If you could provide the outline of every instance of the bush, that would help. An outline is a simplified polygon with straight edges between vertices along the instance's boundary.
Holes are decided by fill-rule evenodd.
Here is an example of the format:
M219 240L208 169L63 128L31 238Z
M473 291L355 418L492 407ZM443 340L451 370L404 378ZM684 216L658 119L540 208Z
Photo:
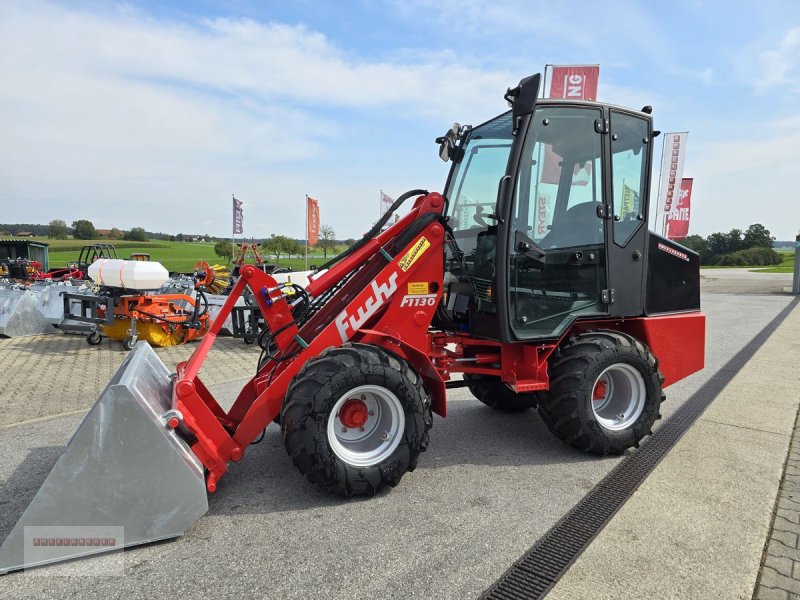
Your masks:
M129 241L147 241L147 237L144 229L140 227L134 227L129 231L125 232L122 239Z
M714 264L720 266L761 266L776 265L781 263L782 259L781 255L770 248L762 247L753 247L748 249L734 252L718 256L714 259Z

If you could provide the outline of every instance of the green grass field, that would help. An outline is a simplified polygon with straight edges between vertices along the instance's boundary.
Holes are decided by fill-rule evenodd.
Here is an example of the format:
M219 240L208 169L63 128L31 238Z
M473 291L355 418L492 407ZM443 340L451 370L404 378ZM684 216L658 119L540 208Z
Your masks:
M120 258L128 259L133 252L143 252L151 255L151 260L160 262L171 272L190 272L196 263L201 260L214 264L225 264L225 260L217 257L213 250L215 242L176 242L164 241L132 242L121 240L112 241ZM98 243L109 243L109 239L93 240L53 240L46 238L30 238L49 243L49 265L51 269L66 267L68 262L77 260L80 250L84 245ZM279 262L281 267L290 267L294 270L304 270L305 258L290 258L282 256ZM322 252L310 252L309 257L309 265L320 265L325 261ZM274 257L263 256L264 260L269 263L275 263ZM333 255L329 251L328 258Z
M794 258L795 254L794 250L779 250L778 252L782 254L783 260L779 265L767 268L752 269L750 271L768 273L794 273Z

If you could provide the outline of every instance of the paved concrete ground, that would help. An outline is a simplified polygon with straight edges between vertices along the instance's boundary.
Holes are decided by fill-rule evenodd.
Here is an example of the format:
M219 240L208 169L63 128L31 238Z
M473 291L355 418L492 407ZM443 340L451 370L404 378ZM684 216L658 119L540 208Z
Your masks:
M764 273L745 268L721 268L717 269L701 269L701 289L707 293L758 294L779 294L791 291L792 280L793 276L791 273Z
M797 305L787 318L732 380L572 566L547 597L557 599L641 597L658 598L752 598L779 486L800 402L800 309ZM788 566L778 559L793 556L799 559L795 538L784 526L784 517L800 528L800 510L777 509L776 524L783 531L767 550L784 570ZM768 567L762 577L762 586L782 586L800 592L800 584ZM792 541L792 552L777 545Z
M0 429L7 426L60 414L67 414L90 408L127 355L120 342L112 342L106 339L98 346L89 346L83 336L55 334L18 338L0 338L0 371L2 378L0 393ZM204 364L201 376L204 382L211 384L252 376L259 351L257 345L245 345L241 339L218 338L214 351ZM190 343L168 348L157 348L156 352L172 371L178 363L190 356L197 344Z
M293 598L324 597L344 598L389 597L459 598L476 596L498 577L621 459L600 459L571 450L549 434L534 411L515 416L497 413L476 402L465 390L454 390L450 395L449 418L435 420L431 443L415 472L407 475L399 486L372 499L346 501L318 492L295 471L283 448L277 428L269 428L263 442L251 448L242 462L234 465L210 500L211 511L180 540L126 551L124 577L92 579L11 574L0 580L0 598L70 597L89 593L106 597L185 595L191 596ZM4 538L52 466L83 416L71 416L0 430L0 507L0 539ZM664 409L666 417L788 303L789 297L706 295L703 300L708 319L708 369L670 387ZM212 386L214 393L232 399L241 384L237 382Z

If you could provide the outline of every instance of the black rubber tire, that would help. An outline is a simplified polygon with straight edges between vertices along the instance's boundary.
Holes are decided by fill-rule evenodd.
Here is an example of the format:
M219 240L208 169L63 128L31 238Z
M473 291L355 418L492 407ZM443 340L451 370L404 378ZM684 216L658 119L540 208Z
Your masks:
M128 351L132 350L135 346L137 342L138 341L134 341L130 339L132 338L127 338L122 342L123 348L127 351Z
M87 343L92 346L99 345L102 340L102 336L99 331L93 331L86 336Z
M637 447L644 437L651 434L654 422L661 417L659 410L665 396L662 390L663 377L659 371L657 359L643 343L623 333L610 331L598 331L573 337L557 350L549 365L550 391L541 397L538 410L543 421L551 432L566 443L580 450L601 455L620 454L630 447ZM638 419L624 430L616 431L605 428L596 420L592 406L592 397L595 381L606 368L616 363L626 363L632 366L641 374L645 384L646 396L644 407Z
M499 377L476 375L465 373L464 379L471 382L468 386L469 391L482 403L497 410L511 413L518 412L537 407L539 393L516 393L506 386Z
M255 338L256 339L254 335L245 335L243 339L245 344L247 345L251 345L255 342Z
M385 485L396 486L405 473L415 469L420 452L426 451L432 420L430 395L425 390L421 379L405 361L379 347L365 344L346 344L341 347L329 349L306 363L290 384L280 413L281 429L286 449L298 470L321 489L347 497L358 495L373 495ZM402 405L405 415L405 430L401 442L392 454L379 464L367 467L357 467L344 462L331 449L327 439L327 424L330 413L337 400L350 389L369 384L382 386L394 393Z

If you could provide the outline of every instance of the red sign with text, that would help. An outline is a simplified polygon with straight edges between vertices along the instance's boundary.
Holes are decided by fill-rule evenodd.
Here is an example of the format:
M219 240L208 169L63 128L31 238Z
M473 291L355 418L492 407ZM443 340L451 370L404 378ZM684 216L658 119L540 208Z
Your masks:
M551 70L552 75L549 98L596 101L597 97L597 92L599 77L599 65L564 65L558 66L554 65Z
M679 194L670 211L666 216L666 237L673 240L686 238L688 236L691 210L691 198L693 183L693 178L683 178L681 182Z

